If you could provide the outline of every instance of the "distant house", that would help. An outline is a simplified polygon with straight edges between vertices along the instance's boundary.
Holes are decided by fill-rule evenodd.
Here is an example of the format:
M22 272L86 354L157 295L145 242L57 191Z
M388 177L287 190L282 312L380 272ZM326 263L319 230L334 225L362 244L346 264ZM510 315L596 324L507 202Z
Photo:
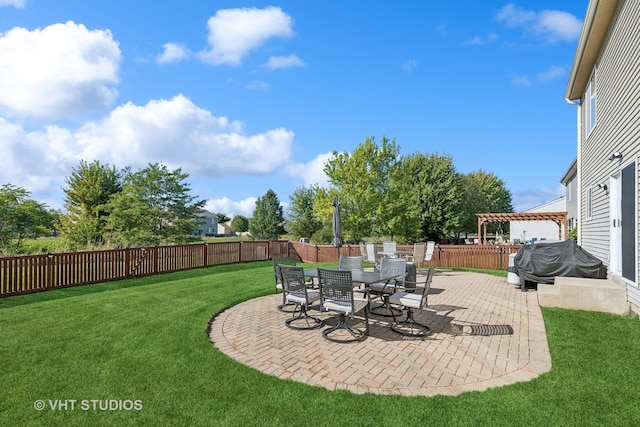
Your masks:
M578 107L577 146L577 171L578 242L584 249L596 256L607 265L610 279L625 286L628 300L636 311L640 310L640 290L638 285L639 245L638 158L640 151L640 48L640 32L637 27L640 14L640 0L590 0L565 93L566 100Z
M196 213L197 221L197 228L194 234L201 236L216 236L218 229L218 219L216 214L210 212L205 210L201 210L197 215Z
M510 220L510 237L511 243L518 243L531 242L543 240L558 240L558 225L552 221L544 221L528 220L526 221ZM557 199L539 206L535 207L524 212L525 213L552 212L559 212L566 211L566 199L564 196Z
M568 220L568 232L569 232L578 227L577 182L577 159L572 162L572 163L560 181L565 187L565 192L566 208Z
M217 226L217 235L220 236L232 236L236 234L231 230L230 222L224 222L226 223L219 223Z

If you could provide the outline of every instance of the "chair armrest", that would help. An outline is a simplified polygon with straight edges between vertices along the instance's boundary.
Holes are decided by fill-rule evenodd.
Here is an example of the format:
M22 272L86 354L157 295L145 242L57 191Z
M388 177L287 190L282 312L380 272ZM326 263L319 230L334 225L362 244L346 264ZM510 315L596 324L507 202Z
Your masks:
M420 291L420 293L424 293L427 288L424 286L418 286L417 283L419 282L407 281L398 281L398 283L403 283L403 285L397 284L396 287L398 290L411 291ZM411 286L406 286L406 284L408 284Z

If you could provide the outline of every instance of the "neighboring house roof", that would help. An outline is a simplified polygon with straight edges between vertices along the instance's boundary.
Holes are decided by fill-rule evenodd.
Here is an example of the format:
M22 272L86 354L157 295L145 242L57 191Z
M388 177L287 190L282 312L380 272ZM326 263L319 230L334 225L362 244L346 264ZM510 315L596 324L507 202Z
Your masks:
M566 209L566 200L565 196L561 196L561 197L529 209L524 213L541 212L560 212Z
M561 183L566 186L572 180L577 177L577 159L578 158L574 159L572 163L561 179Z
M581 34L569 77L568 83L565 93L565 99L570 100L580 99L583 95L588 82L605 39L608 33L611 22L618 6L619 0L591 0L589 2Z

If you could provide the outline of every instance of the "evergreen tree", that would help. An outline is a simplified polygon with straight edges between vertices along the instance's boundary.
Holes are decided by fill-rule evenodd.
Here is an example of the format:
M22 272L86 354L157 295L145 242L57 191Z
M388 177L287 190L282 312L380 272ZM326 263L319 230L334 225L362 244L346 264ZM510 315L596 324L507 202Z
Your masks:
M121 173L114 167L102 164L98 161L88 163L82 160L78 167L73 169L71 176L65 179L67 185L63 190L65 194L65 206L67 213L61 217L61 235L73 249L92 248L103 244L104 227L107 215L105 205L112 195L116 194L122 189Z
M256 200L256 206L253 213L253 217L249 222L249 231L254 238L260 240L277 240L285 231L283 226L284 222L283 209L277 196L273 190L269 189L264 196L260 197Z

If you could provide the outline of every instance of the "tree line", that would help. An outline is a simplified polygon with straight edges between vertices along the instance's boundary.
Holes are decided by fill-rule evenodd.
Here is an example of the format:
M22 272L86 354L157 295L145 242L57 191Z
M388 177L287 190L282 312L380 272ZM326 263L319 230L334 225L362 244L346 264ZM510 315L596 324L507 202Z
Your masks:
M6 183L0 190L0 250L8 256L19 252L22 239L54 234L63 239L68 250L77 250L112 247L151 246L161 244L184 243L194 239L193 233L197 226L197 215L205 204L205 200L199 200L190 194L190 188L186 180L189 176L180 169L171 170L158 162L135 172L129 167L121 169L95 161L91 163L82 160L65 181L64 192L65 196L64 203L65 213L46 208L44 204L31 200L29 191Z
M332 201L334 196L338 196L340 203L343 237L347 241L357 242L378 236L390 237L404 244L427 240L437 240L444 237L456 237L477 231L477 213L513 212L512 196L502 180L493 174L481 170L465 174L456 172L452 157L442 154L429 154L417 153L401 156L399 147L395 141L383 137L379 144L371 136L356 147L352 153L334 151L323 169L330 182L330 188L315 186L297 188L290 197L288 231L295 237L310 237L312 242L328 244L332 240L331 219L333 214ZM494 232L505 224L493 223L488 231Z
M332 201L335 195L339 197L344 241L355 242L378 236L390 237L404 244L476 232L477 226L476 213L513 212L511 193L506 188L504 182L493 174L481 171L464 174L456 172L451 156L416 153L400 156L400 146L384 137L379 144L370 136L351 153L334 151L323 169L330 182L329 188L317 186L299 187L291 194L287 219L276 193L271 189L258 198L251 219L237 214L231 221L231 230L238 232L248 231L254 239L275 240L286 234L293 238L308 237L316 244L326 244L332 241L331 221L333 213ZM82 160L65 181L64 214L30 198L29 191L9 183L0 187L0 252L11 255L18 253L24 239L53 234L59 235L69 250L185 243L196 239L195 232L205 201L192 195L187 179L189 175L180 169L170 170L164 165L155 162L136 172L129 167L121 169L95 161L91 163ZM218 221L223 222L231 220L226 214L217 213Z

